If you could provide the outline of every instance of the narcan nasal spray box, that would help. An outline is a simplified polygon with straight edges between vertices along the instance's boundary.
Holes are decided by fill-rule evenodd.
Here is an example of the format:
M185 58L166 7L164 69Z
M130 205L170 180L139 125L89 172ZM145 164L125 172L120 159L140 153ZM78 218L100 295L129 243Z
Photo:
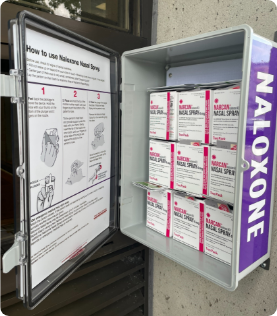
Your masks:
M222 204L209 200L205 200L205 249L204 253L227 264L231 265L232 248L233 230L233 214L228 205Z
M178 141L190 139L200 141L198 142L202 143L210 144L211 127L211 123L210 116L211 112L212 90L199 90L201 91L183 92L179 92L178 113Z
M209 196L221 200L231 203L234 203L234 192L236 169L236 144L230 147L234 149L227 149L215 147L210 148L211 153L210 160L209 183Z
M173 239L174 239L204 253L204 202L195 198L191 196L186 196L175 192L174 197L173 225Z
M151 138L167 140L177 140L178 136L177 134L178 122L178 112L177 108L178 96L178 92L172 91L174 92L166 92L150 93L150 118L149 135Z
M149 157L149 182L167 187L167 188L174 189L175 167L175 150L176 144L173 142L169 142L154 140L150 140Z
M208 195L208 183L209 161L209 146L202 145L200 146L196 146L179 143L177 143L176 150L175 185L175 189L191 193L201 195L203 194Z
M240 89L231 89L227 90L213 90L212 123L212 143L217 145L217 141L224 141L237 143L238 121L239 117L240 97Z
M172 231L173 233L172 224L173 220L172 216L173 206L173 194L171 190L159 191L153 191L147 190L147 213L146 226L158 232L167 237L172 237Z

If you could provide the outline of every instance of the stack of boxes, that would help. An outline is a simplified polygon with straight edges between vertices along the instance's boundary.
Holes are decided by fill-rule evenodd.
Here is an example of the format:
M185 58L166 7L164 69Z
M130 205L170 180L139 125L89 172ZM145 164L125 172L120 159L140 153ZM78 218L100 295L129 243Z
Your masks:
M149 161L149 182L165 187L165 191L157 192L148 191L147 200L147 226L166 236L174 239L227 264L231 265L233 217L233 213L227 203L234 204L234 185L235 181L237 137L240 99L240 86L228 88L213 90L199 90L180 92L159 92L150 94L150 132Z

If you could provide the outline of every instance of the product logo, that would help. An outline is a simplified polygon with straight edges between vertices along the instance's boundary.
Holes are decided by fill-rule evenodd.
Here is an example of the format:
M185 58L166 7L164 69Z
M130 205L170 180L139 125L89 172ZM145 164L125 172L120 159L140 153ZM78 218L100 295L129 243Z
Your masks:
M222 141L226 140L225 137L217 137L213 136L213 139L216 140L224 140Z
M156 203L158 203L157 199L151 197L147 197L148 201Z
M210 194L217 196L222 197L222 194L220 194L216 192L214 192L210 190Z
M212 155L212 159L216 159L216 155Z
M230 104L215 104L214 106L214 110L229 110L230 108Z
M179 133L179 136L189 137L189 134L185 133Z
M183 102L182 98L179 102L182 104Z
M213 253L217 255L218 254L217 251L212 250L214 249L208 249L210 248L206 247L206 251L207 249L208 251Z
M187 211L179 207L175 206L174 205L174 210L180 213L185 214L187 213Z
M200 143L198 142L194 142L192 143L191 144L191 145L196 146L200 146Z
M179 109L187 109L185 110L189 109L192 109L192 105L179 105Z
M174 204L177 206L178 204L176 200Z
M102 165L100 165L99 168L102 169Z
M192 197L187 197L187 199L195 201L194 200L194 198Z
M97 97L97 99L100 99L100 94L98 92Z
M206 223L210 224L216 227L220 227L219 228L223 225L222 224L211 219L207 218L206 219Z
M212 161L211 163L213 167L214 166L223 168L227 168L228 164L228 163L216 161Z
M148 195L150 195L150 192L148 192Z
M177 160L180 161L189 162L190 160L190 158L181 156L177 156Z
M208 217L210 217L210 214L208 213L205 215Z
M160 157L160 153L150 152L150 156L156 157Z
M182 154L181 153L181 151L178 151L178 155Z
M150 151L154 150L152 149L154 148L150 147Z
M216 103L220 102L219 101L217 97L214 101Z
M175 233L174 234L174 235L182 239L185 238L179 234Z
M235 144L231 144L231 150L237 150L237 145Z
M153 104L153 101L151 99L151 104Z

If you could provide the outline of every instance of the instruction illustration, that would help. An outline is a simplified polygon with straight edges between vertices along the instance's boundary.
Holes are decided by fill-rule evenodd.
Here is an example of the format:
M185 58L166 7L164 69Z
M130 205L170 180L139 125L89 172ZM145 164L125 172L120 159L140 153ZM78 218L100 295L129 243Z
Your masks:
M59 147L58 140L59 142L58 130L55 128L51 128L53 129L49 129L45 130L42 141L42 146L41 159L48 167L52 167L55 163L59 151Z
M101 169L102 167L100 164L95 170L93 174L89 179L89 183L91 180L93 185L94 181L98 179L98 173Z
M104 124L103 122L99 124L94 128L94 133L95 137L91 144L93 149L95 150L96 149L100 146L104 145L105 141L104 140L104 134L103 136L104 128Z
M72 163L71 168L71 172L70 176L67 180L66 184L72 185L73 184L80 181L84 178L81 167L83 164L84 163L78 160L76 160Z
M37 212L40 212L48 208L52 205L52 202L54 197L55 183L55 177L50 174L47 176L45 178L45 183L42 185L40 190L37 196Z

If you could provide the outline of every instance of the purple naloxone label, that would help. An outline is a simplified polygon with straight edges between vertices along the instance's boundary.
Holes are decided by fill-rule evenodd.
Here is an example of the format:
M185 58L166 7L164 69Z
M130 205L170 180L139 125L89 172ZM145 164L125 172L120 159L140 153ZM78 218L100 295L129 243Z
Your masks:
M272 188L273 176L276 121L277 95L277 49L273 47L268 43L262 42L256 37L253 41L251 56L251 67L248 104L245 141L245 160L249 162L250 168L243 175L243 188L241 212L241 226L240 249L239 272L241 272L269 252L268 245L270 222L271 196L274 192L274 188Z

